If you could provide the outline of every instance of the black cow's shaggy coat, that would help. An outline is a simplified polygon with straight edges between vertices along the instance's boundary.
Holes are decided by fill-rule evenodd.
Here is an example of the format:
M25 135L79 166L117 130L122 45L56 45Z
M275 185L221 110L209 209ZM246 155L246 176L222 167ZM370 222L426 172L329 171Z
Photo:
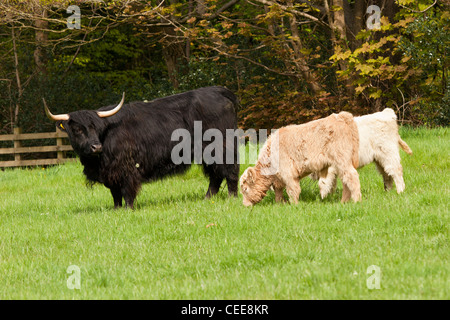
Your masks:
M69 113L70 118L66 121L57 121L57 126L64 128L67 132L72 146L79 156L88 180L104 184L112 193L115 207L121 207L123 198L127 206L132 207L142 183L185 172L191 164L174 164L171 158L172 148L180 142L170 140L175 129L185 129L190 132L193 144L194 121L202 121L202 136L205 130L212 128L220 129L224 140L223 164L203 164L203 168L210 181L206 196L209 197L217 193L223 180L227 181L229 194L236 196L237 192L239 168L237 161L232 164L225 164L226 144L226 129L237 129L236 111L239 104L235 95L226 88L218 87L206 87L147 102L132 102L124 105L115 115L101 119L94 110L86 110ZM232 143L234 158L237 159L237 143ZM109 110L113 106L101 107L98 111ZM203 142L203 149L209 144Z

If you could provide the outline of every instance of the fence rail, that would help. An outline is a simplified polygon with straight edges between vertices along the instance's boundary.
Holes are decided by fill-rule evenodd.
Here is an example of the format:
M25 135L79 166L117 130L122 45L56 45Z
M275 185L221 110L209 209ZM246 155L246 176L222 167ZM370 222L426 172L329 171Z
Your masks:
M67 134L58 129L54 132L36 133L22 133L20 128L14 128L14 134L0 135L0 141L9 141L13 142L13 147L4 148L0 148L0 155L13 155L15 160L7 161L0 161L0 168L9 167L34 166L60 164L73 159L71 158L65 158L65 151L73 151L71 145L64 144L63 138L67 138ZM56 145L36 146L26 147L28 146L22 146L22 142L26 140L39 140L41 139L56 139ZM51 152L57 152L56 158L33 159L29 160L23 159L23 154L44 153L48 153Z

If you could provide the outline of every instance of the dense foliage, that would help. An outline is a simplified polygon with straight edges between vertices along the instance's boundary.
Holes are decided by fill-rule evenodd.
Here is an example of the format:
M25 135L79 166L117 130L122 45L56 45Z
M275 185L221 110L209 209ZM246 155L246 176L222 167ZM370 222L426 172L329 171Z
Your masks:
M358 114L376 111L388 106L395 109L401 121L414 125L449 125L448 49L449 45L449 10L446 1L411 0L311 0L291 1L246 0L121 1L39 1L1 0L0 5L0 133L11 133L14 126L20 126L26 132L52 130L53 124L46 120L42 106L43 96L55 112L68 112L80 109L91 109L117 102L124 90L127 100L146 100L208 85L221 85L230 88L240 97L242 107L239 114L239 125L244 128L269 128L312 120L335 111L345 110ZM365 11L371 3L381 7L380 29L368 29L365 23L374 17ZM66 11L70 4L80 7L81 29L68 29L67 21L75 19L74 13Z

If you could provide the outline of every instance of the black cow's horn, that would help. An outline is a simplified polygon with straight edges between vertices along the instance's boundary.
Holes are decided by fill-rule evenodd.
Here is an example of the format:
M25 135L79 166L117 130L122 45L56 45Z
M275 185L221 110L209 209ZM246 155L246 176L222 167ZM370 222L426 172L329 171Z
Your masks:
M46 102L44 98L43 97L43 101L46 114L50 120L56 121L69 120L69 117L71 117L67 114L53 115L49 110L46 104Z
M98 116L102 118L111 116L118 112L121 108L122 107L125 100L125 92L123 92L122 100L120 101L119 105L117 105L114 109L106 111L97 111Z

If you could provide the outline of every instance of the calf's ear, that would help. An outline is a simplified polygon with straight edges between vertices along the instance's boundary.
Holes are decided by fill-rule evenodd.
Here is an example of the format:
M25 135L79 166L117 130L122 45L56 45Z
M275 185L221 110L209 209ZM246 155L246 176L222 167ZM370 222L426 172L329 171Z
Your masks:
M253 184L255 183L255 179L256 175L255 169L250 167L247 171L248 179L247 178L248 183Z

